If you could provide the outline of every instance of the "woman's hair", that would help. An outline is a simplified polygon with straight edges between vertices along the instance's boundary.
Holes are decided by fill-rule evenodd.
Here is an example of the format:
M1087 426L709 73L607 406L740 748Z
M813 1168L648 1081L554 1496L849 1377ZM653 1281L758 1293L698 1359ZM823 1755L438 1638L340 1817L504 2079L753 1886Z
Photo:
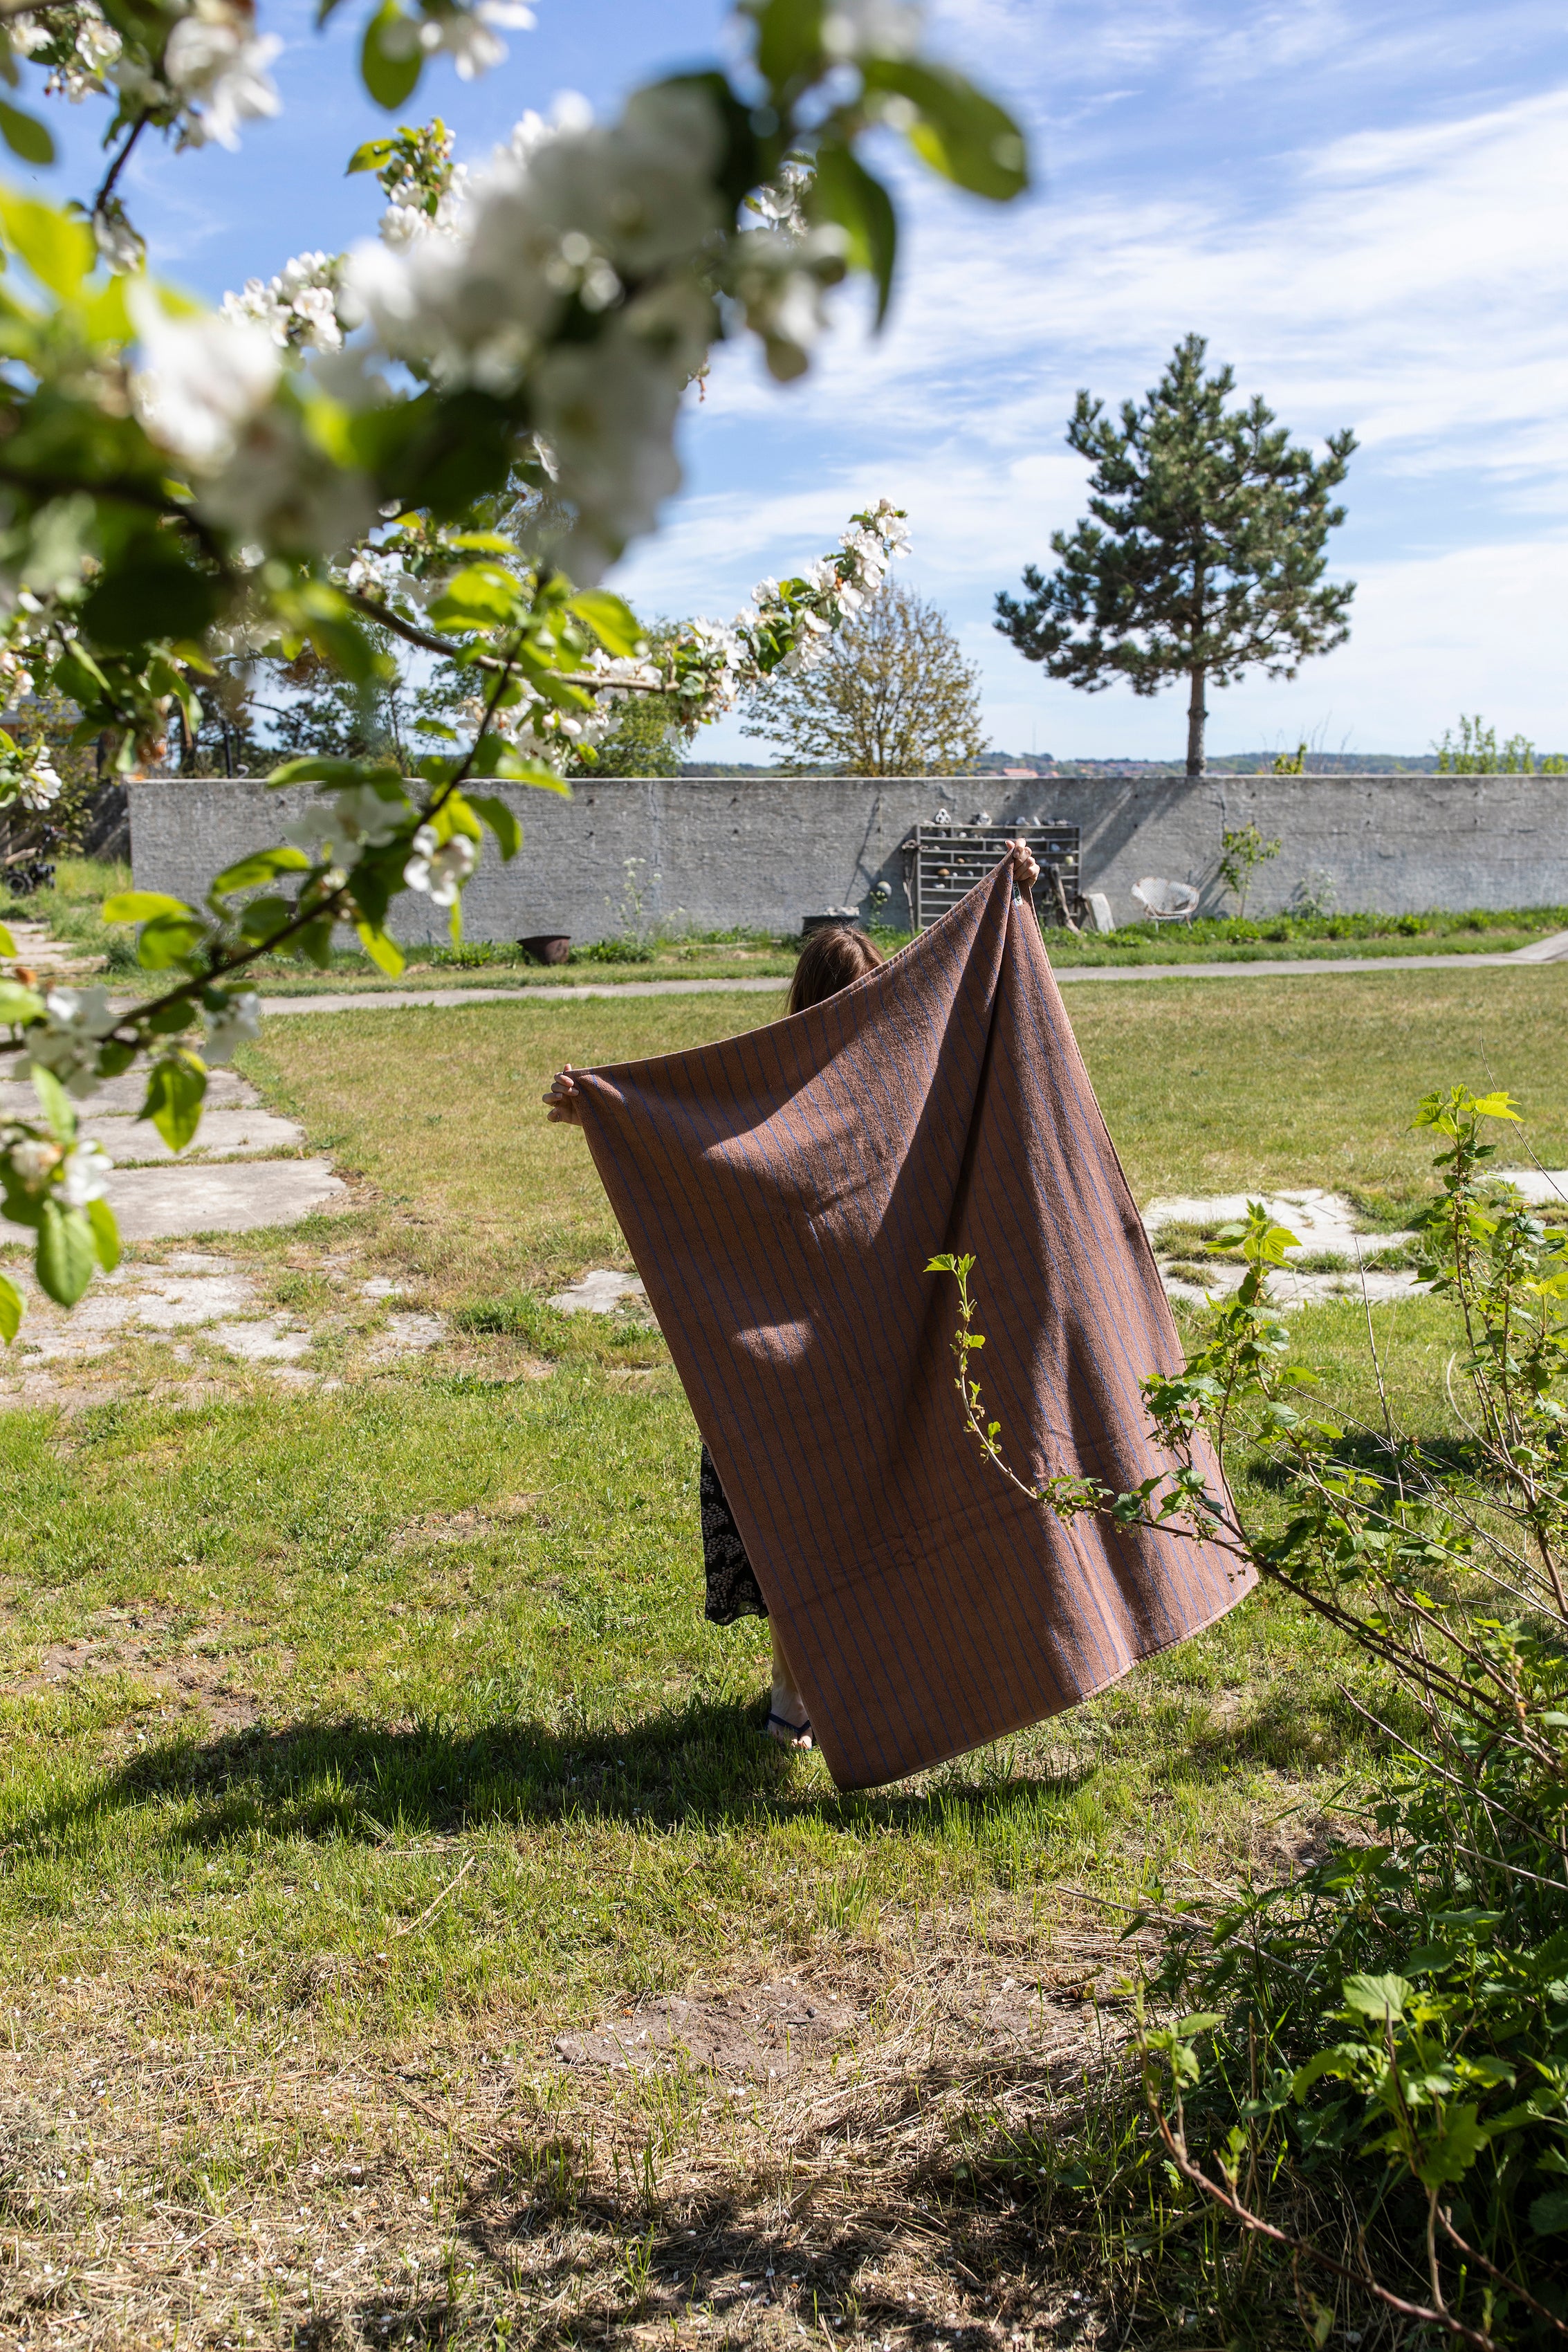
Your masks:
M852 927L835 925L819 929L810 935L800 956L787 1009L792 1014L821 1003L885 962L884 957L870 939Z

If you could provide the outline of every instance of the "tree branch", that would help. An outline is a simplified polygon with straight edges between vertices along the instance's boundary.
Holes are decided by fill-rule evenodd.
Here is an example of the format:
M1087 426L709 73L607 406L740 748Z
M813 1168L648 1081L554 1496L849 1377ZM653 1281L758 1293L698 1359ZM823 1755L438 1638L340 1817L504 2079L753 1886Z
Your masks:
M92 201L89 212L94 218L103 210L112 194L114 187L141 133L152 118L150 110L144 109L131 126L128 134Z

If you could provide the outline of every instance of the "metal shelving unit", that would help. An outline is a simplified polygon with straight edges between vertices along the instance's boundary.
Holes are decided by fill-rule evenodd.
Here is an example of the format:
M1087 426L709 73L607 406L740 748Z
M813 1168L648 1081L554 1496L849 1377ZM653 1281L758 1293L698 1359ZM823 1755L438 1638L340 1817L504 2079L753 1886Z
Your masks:
M1002 860L1009 843L1020 837L1028 842L1042 870L1033 896L1042 921L1063 920L1063 907L1077 919L1080 908L1080 827L1070 824L917 825L904 844L906 889L915 929L919 932L938 919Z

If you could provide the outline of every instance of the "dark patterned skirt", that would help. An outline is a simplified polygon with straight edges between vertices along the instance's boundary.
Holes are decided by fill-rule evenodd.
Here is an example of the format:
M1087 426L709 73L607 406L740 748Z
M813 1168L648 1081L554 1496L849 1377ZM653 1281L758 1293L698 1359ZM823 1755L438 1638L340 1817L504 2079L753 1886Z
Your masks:
M768 1616L768 1606L756 1581L742 1539L727 1503L712 1458L705 1443L701 1449L699 1477L699 1508L705 1567L706 1620L717 1624L729 1624L745 1615Z

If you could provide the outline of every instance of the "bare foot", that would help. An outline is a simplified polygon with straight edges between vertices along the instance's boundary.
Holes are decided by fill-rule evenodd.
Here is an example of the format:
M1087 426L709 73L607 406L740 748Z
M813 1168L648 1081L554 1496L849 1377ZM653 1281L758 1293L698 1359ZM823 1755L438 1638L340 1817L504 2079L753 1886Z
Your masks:
M794 1749L811 1749L814 1746L814 1737L809 1720L795 1721L776 1711L769 1715L765 1728L768 1736L780 1745Z
M768 1735L781 1745L791 1748L811 1748L814 1742L806 1707L800 1694L776 1630L772 1635L772 1677L769 1717L766 1727Z

